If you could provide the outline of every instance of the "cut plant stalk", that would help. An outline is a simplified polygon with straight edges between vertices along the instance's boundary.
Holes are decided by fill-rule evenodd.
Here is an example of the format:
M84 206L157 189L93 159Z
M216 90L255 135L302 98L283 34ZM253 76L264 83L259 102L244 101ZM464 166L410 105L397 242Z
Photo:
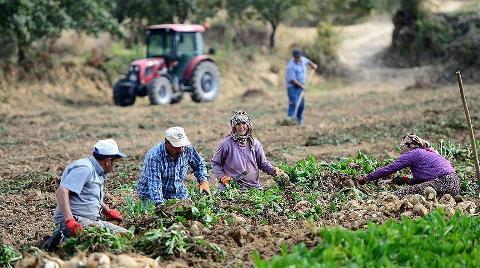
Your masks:
M456 72L460 91L460 93L462 100L465 114L469 130L470 137L472 150L474 158L477 180L478 185L479 183L479 191L480 191L480 169L476 146L474 133L470 115L464 92L463 83L460 70ZM479 193L478 191L478 193L480 197L480 192Z

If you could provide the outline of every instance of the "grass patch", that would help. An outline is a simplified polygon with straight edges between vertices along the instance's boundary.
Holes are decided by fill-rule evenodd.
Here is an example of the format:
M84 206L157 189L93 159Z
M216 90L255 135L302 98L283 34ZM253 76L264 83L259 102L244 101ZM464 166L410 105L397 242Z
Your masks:
M415 221L404 219L399 223L392 219L381 225L369 224L367 230L350 231L338 228L332 229L323 229L317 234L322 238L322 242L313 249L308 249L304 244L296 245L290 253L283 246L281 255L277 255L271 260L262 260L258 253L254 254L256 267L262 268L273 267L392 267L400 266L405 267L477 267L480 260L480 248L478 244L480 240L480 218L464 216L456 214L449 221L440 211L436 211L423 218Z

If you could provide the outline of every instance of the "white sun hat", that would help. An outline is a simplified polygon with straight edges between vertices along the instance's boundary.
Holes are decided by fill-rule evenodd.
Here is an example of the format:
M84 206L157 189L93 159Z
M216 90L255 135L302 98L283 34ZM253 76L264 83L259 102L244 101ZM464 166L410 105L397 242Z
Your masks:
M104 156L115 156L120 158L127 157L124 153L120 151L116 142L112 139L107 139L103 140L100 140L94 145L93 152Z
M166 130L165 133L165 138L175 147L182 147L190 145L191 143L188 138L183 128L181 127L175 126L177 127L172 127Z

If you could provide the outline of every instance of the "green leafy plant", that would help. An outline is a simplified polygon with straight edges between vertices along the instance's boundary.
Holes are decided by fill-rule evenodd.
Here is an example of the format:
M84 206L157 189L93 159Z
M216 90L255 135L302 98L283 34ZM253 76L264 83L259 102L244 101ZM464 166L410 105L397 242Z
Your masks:
M273 257L271 261L261 259L257 253L254 257L256 266L261 268L272 267L392 267L400 266L429 267L477 267L480 259L480 249L477 245L480 240L480 220L476 217L463 216L457 213L448 221L442 211L436 211L418 220L410 220L405 218L400 222L391 220L382 225L370 223L367 230L360 230L354 231L337 228L333 229L322 229L318 234L322 239L322 243L312 249L308 249L305 245L301 244L294 247L289 254L286 248L282 248L281 255Z
M223 250L216 245L199 238L192 237L176 223L167 228L163 227L146 232L142 237L137 238L134 244L134 248L154 258L158 258L167 255L172 255L179 256L186 253L187 251L195 250L195 246L203 247L203 250L212 250L216 253L223 254Z
M107 228L100 228L96 226L86 226L83 230L77 237L71 237L63 244L62 249L67 255L74 255L77 251L100 252L107 252L120 253L131 249L131 241L133 237L134 227L130 228L129 232L125 234L115 234Z
M22 259L22 255L16 250L12 247L12 246L1 243L3 244L0 244L0 266L9 268L13 267L13 264L18 261Z
M153 202L149 200L144 201L140 200L135 200L131 197L130 196L125 199L125 203L124 205L120 207L120 211L122 212L124 219L132 219L142 215L153 215L155 212L155 206Z

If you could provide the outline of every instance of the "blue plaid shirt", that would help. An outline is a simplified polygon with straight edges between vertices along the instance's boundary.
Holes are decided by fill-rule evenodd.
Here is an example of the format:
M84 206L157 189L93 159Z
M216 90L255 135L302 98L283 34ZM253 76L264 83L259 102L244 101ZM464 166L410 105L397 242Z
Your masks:
M137 188L137 194L140 199L151 199L156 205L164 203L168 199L185 199L189 197L187 188L185 186L184 181L186 177L189 166L193 169L194 174L198 182L210 180L207 172L204 160L195 149L192 145L187 146L184 151L177 160L173 160L168 154L165 147L165 143L163 141L148 151L144 160L144 165Z

